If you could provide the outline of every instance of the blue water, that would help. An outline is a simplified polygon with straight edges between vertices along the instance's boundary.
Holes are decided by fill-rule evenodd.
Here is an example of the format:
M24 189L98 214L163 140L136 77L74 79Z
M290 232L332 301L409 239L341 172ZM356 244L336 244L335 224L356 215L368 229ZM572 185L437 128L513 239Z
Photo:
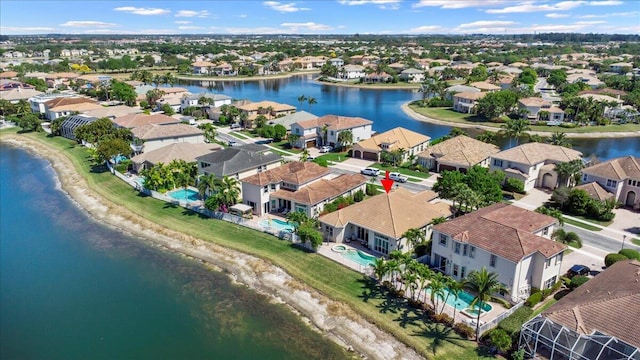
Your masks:
M169 196L174 199L182 201L196 201L200 199L200 195L199 195L198 191L197 191L190 189L180 189L168 193Z
M473 302L474 296L462 290L458 292L458 298L457 300L453 294L454 293L450 293L449 289L444 289L444 296L447 305L454 307L458 310L464 310L470 307L471 303ZM487 303L483 303L482 308L483 312L488 312L492 310L492 306ZM431 290L429 288L425 289L425 290L430 297ZM478 309L477 303L472 309Z
M294 227L290 224L288 222L277 219L268 219L266 220L261 220L259 223L260 226L264 228L271 228L275 229L279 231L285 231L292 232L294 231Z
M315 82L312 75L302 75L288 78L237 82L229 82L217 81L209 86L200 86L200 81L188 82L183 86L193 93L207 91L224 94L236 99L248 99L253 101L268 100L289 104L318 115L334 114L348 116L360 116L374 121L373 130L381 132L400 126L427 135L434 139L449 133L452 127L427 123L415 120L405 114L399 107L404 103L421 98L421 94L416 90L397 89L383 90L363 89L333 86ZM573 147L588 156L595 155L602 160L629 155L640 156L640 138L572 139ZM301 95L316 98L317 104L310 106L306 103L300 104L297 99ZM503 138L498 141L502 148L510 147L508 139Z
M24 151L0 144L0 359L300 359L341 359L348 358L342 349L311 329L284 306L271 303L269 298L232 283L226 275L209 270L203 265L106 227L90 219L56 187L51 169L46 161L33 157Z
M374 266L377 257L370 256L365 254L358 250L348 250L340 254L345 258L364 266Z

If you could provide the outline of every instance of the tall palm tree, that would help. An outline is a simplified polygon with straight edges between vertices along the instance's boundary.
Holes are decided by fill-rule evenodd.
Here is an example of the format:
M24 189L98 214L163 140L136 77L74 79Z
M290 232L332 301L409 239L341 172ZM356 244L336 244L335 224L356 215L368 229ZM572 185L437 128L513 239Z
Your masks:
M390 274L392 278L392 283L395 290L396 287L397 280L398 276L398 273L400 269L400 265L398 261L394 259L387 261L388 270L388 274Z
M525 133L526 131L531 130L528 120L524 119L508 119L505 123L501 125L503 131L510 139L510 147L511 145L511 141L514 137L516 140L516 147L519 142L519 137Z
M584 165L581 159L577 159L568 162L564 162L556 164L554 169L558 175L558 182L562 186L572 186L576 184L580 181L581 171Z
M207 175L202 175L198 180L197 188L202 198L205 198L209 196L213 193L219 188L220 180L217 176L213 174Z
M548 142L549 144L561 146L569 148L573 147L572 146L565 132L561 132L555 131L551 136Z
M304 95L299 95L297 99L300 105L301 108L302 106L302 104L307 101L307 97Z
M483 305L490 299L491 295L499 292L508 293L508 291L502 283L498 281L498 274L493 272L489 273L486 268L483 267L480 271L475 270L470 273L462 285L476 295L470 305L471 307L476 306L478 307L476 323L476 341L479 342L479 335L480 317Z
M374 273L380 283L382 282L385 275L387 275L389 268L386 261L381 257L376 259L373 265Z
M337 140L340 145L344 148L348 148L353 142L353 134L351 130L344 130L346 131L341 131L338 135Z
M309 97L307 100L309 107L309 112L311 112L311 109L313 105L317 104L317 99L316 99L313 97Z
M445 286L446 276L439 272L436 272L432 277L429 284L427 286L428 289L430 289L430 299L433 306L435 312L437 313L438 305L437 299L444 301Z
M410 228L401 237L406 238L408 243L413 247L425 241L426 237L425 232L418 228Z
M454 304L458 301L459 296L464 287L464 283L461 281L457 281L453 278L449 278L449 282L448 282L447 286L449 290L449 293L453 295L455 299ZM453 311L453 319L455 323L456 308L457 307L453 306L454 310Z
M496 144L497 139L495 133L491 131L484 131L484 132L480 134L475 139L489 144Z
M434 275L434 272L428 267L421 263L417 270L418 274L418 279L420 291L424 292L424 298L423 302L426 303L426 298L427 294L425 290L426 288L427 283L431 280Z
M14 106L14 108L16 115L25 115L32 112L31 111L31 110L29 102L24 99L20 99Z

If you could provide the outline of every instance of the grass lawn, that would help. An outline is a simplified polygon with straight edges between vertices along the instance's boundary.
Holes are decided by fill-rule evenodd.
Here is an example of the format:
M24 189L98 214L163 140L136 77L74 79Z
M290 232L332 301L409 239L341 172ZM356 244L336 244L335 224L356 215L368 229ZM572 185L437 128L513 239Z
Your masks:
M558 301L553 296L549 296L541 306L540 306L532 313L531 318L533 318L547 309Z
M571 216L575 217L588 222L596 224L601 226L606 227L612 224L613 222L613 220L607 221L601 221L588 218L584 216L570 215Z
M293 148L291 148L289 143L287 140L283 140L279 142L272 142L270 145L274 147L278 148L284 151L297 154L302 153L303 149Z
M415 105L410 105L411 109L422 115L436 119L455 123L480 125L500 128L501 123L490 122L482 118L473 115L456 112L450 108L434 108L422 107ZM640 125L629 123L627 124L615 124L603 126L588 126L572 128L564 128L555 126L539 125L531 125L531 131L553 132L560 131L570 133L583 133L606 132L625 132L640 131Z
M244 140L248 138L244 136L242 136L242 135L232 131L233 132L229 132L228 134L236 138Z
M240 133L247 136L248 137L254 137L252 138L260 137L257 134L250 130L241 130L237 132L241 132Z
M334 152L326 153L316 158L316 159L320 159L325 160L329 162L340 162L344 161L349 158L348 154L348 150L343 152Z
M601 228L579 222L565 217L564 220L565 223L568 224L586 229L587 230L595 231L599 231L602 229Z
M635 238L631 239L631 242L636 245L640 246L640 238Z
M423 179L426 179L430 177L430 173L426 172L420 172L404 168L391 166L378 163L376 163L370 166L379 169L383 171L398 172L404 175L416 177Z
M284 269L286 272L327 296L348 305L361 316L377 325L417 351L425 357L432 359L488 359L493 357L482 355L473 341L464 340L445 328L423 321L422 315L407 307L404 303L388 297L383 293L367 278L320 255L303 251L286 242L261 232L222 221L210 219L180 207L170 206L165 202L141 195L129 186L108 172L93 172L88 162L88 154L86 149L62 137L48 138L41 132L23 135L50 145L69 157L79 174L86 178L88 184L93 190L113 203L120 204L138 216L162 225L170 229L262 258Z

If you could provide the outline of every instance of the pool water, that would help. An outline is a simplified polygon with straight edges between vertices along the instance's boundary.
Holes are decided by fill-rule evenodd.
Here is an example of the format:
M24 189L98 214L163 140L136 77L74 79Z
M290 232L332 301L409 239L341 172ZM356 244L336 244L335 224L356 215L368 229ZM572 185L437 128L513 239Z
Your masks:
M178 189L180 190L176 190L169 193L168 194L171 198L182 201L196 201L200 199L199 193L197 191L190 189Z
M373 266L377 258L373 256L368 255L358 250L348 250L340 254L347 259L357 263L363 266Z
M269 219L267 220L261 220L259 223L260 226L264 228L271 228L275 229L279 231L285 231L292 232L294 231L294 227L290 224L288 222L277 219Z
M449 290L445 288L444 291L444 298L447 304L454 307L458 310L466 310L466 312L477 315L478 306L476 304L472 309L470 305L472 301L473 303L474 296L464 291L459 291L457 300L453 293L449 294ZM482 310L484 312L488 312L492 310L492 306L487 303L483 303ZM431 292L429 288L425 289L425 290L430 297ZM439 298L438 301L442 301Z

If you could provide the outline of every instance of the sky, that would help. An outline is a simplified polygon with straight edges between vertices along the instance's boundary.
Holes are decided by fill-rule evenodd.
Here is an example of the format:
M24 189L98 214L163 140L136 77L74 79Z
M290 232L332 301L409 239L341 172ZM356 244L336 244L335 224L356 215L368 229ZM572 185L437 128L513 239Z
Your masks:
M524 1L506 0L326 0L304 1L255 1L251 0L219 1L63 1L1 0L0 5L0 35L61 33L78 34L356 34L467 34L472 33L495 34L515 34L549 32L605 33L640 34L640 0L623 1L619 0Z

